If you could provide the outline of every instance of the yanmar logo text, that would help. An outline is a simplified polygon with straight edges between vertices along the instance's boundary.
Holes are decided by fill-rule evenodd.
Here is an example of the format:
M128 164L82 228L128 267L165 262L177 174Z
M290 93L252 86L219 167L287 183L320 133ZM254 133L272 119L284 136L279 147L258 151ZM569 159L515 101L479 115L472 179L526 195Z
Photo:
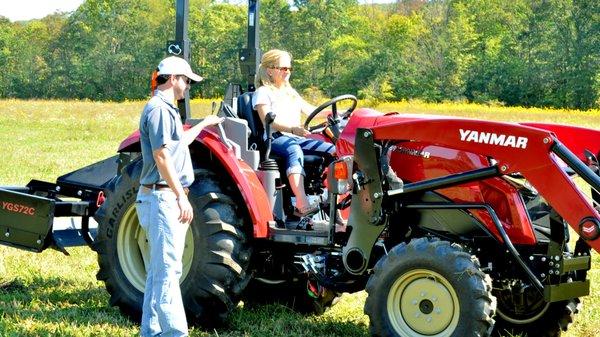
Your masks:
M508 135L485 132L476 131L459 129L460 133L460 137L461 141L503 146L507 147L520 148L525 149L527 146L528 138L524 137L520 137L512 135Z
M10 202L2 201L0 206L2 210L5 210L11 212L23 214L31 216L35 216L35 208L26 206L24 205Z
M399 153L406 154L406 155L417 156L422 157L427 159L430 158L431 154L430 152L413 149L402 147L397 147L393 150Z

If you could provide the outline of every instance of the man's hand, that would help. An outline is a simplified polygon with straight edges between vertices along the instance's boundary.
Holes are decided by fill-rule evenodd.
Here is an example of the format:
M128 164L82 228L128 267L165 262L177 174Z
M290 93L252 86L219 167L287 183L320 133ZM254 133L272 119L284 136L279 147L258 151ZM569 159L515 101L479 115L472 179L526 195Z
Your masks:
M201 123L202 123L204 127L208 126L215 125L219 124L224 121L224 118L223 117L219 117L215 115L208 115L203 119Z
M191 128L184 132L183 140L185 144L191 144L205 127L218 124L224 121L224 117L218 117L214 115L209 115L200 122Z
M180 212L179 218L178 218L181 223L191 223L191 222L193 218L193 209L186 195L184 194L177 199Z

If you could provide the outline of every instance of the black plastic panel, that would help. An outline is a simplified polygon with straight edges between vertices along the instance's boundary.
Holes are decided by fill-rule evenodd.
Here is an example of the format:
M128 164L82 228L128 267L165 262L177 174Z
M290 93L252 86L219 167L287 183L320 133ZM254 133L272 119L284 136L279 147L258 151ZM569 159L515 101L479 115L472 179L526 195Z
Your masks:
M48 246L47 238L52 226L55 206L53 200L16 191L0 188L0 244L10 245L19 248L40 252Z
M119 155L114 156L77 170L66 174L57 179L57 184L64 185L74 186L78 188L85 188L98 190L102 190L107 184L117 173Z

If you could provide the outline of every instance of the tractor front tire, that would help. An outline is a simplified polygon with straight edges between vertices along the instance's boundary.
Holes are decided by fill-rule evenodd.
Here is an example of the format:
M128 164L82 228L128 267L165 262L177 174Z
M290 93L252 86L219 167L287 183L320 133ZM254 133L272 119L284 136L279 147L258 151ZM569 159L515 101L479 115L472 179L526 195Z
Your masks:
M496 305L495 299L491 294L491 278L480 270L478 260L466 252L459 246L446 241L427 238L419 238L411 240L408 244L402 243L396 246L378 261L367 284L366 290L368 294L364 310L370 319L370 331L373 336L388 337L423 337L427 336L446 337L480 337L487 336L491 333L494 322L493 317Z
M198 324L208 327L222 324L231 310L236 306L241 292L249 280L246 271L249 264L251 251L246 242L246 236L243 231L243 223L230 194L213 173L203 169L195 169L195 183L190 188L189 198L194 210L194 217L186 235L183 259L183 270L180 282L181 291L188 321L193 324ZM149 249L145 232L139 224L135 208L135 202L142 165L142 161L138 160L129 165L110 183L105 191L106 201L94 216L99 224L98 234L93 248L98 252L99 270L96 278L105 282L106 288L110 295L110 305L119 307L122 313L137 321L141 319L141 314L146 275L145 266L149 258Z
M496 324L494 328L494 336L505 336L542 337L559 337L569 326L574 320L575 315L581 310L581 304L578 298L565 301L550 303L546 303L540 295L534 302L529 302L530 305L525 306L521 303L516 307L508 303L502 296L498 296L498 305L496 318Z

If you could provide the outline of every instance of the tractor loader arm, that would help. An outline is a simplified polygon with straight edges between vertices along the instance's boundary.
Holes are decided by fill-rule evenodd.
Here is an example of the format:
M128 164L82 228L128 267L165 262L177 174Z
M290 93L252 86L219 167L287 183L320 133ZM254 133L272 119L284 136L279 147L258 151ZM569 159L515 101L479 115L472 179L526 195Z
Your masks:
M585 149L597 156L600 154L600 131L592 129L574 126L566 125L543 123L519 123L522 125L543 129L554 133L556 137L576 155L580 160L584 161L586 160L585 153Z
M559 157L576 172L595 190L600 190L600 178L580 160L583 153L576 155L558 139L556 134L550 131L531 126L507 123L462 119L438 118L434 119L405 121L401 123L395 123L383 120L382 126L376 126L372 129L375 140L423 141L494 158L501 174L519 173L524 176L586 242L586 243L600 253L600 217L598 213L560 166ZM600 138L600 132L588 129L577 129L581 134ZM582 149L581 140L566 140L572 149ZM564 128L555 128L561 134L567 135L573 132L566 132L574 129Z

